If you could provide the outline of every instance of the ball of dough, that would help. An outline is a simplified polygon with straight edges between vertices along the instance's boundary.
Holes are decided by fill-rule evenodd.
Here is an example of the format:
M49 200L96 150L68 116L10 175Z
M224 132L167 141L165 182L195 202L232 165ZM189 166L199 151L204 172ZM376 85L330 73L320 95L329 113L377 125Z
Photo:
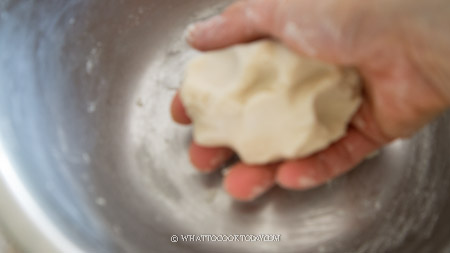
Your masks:
M264 164L280 160L304 157L323 149L342 137L346 132L348 122L361 104L361 87L358 75L353 69L334 66L300 56L277 41L263 40L252 43L206 53L201 55L188 64L181 90L181 99L193 123L194 140L199 144L208 147L227 146L235 150L243 161L250 164Z

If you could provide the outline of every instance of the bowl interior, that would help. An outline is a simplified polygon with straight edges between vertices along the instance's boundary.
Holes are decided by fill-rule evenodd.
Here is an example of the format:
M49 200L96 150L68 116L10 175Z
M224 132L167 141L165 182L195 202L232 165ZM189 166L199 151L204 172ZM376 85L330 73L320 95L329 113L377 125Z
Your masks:
M449 173L450 114L445 114L409 140L398 140L348 174L319 188L305 192L288 192L277 188L253 203L239 203L229 198L222 188L220 171L211 175L198 174L190 164L186 151L191 139L190 128L178 126L171 121L169 111L170 100L179 86L185 62L197 53L186 45L183 39L184 28L192 22L206 18L222 10L230 1L186 0L182 1L172 0L156 1L131 0L127 1L77 1L54 3L47 2L9 1L0 3L0 149L11 163L10 173L0 173L0 180L7 181L14 175L49 221L81 251L110 252L335 252L444 252L449 249ZM183 242L171 243L171 236L189 235L280 235L280 242ZM11 192L18 190L12 185Z

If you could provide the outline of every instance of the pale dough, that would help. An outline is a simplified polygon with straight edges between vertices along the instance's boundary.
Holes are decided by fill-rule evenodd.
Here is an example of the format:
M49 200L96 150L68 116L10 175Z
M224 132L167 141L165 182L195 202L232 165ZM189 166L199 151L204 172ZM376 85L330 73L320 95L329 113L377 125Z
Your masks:
M188 64L181 90L181 98L193 123L194 139L198 144L209 147L226 146L235 150L243 161L250 164L263 164L280 160L304 157L323 149L344 135L349 121L362 102L360 81L358 75L353 69L340 67L301 57L280 43L269 40L264 40L203 54Z

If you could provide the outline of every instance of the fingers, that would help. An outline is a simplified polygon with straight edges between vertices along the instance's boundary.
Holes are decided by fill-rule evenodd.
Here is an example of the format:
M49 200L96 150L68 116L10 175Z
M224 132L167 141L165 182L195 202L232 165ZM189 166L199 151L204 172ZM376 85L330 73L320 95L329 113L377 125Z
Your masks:
M270 8L276 4L276 1L240 1L233 4L225 10L223 14L214 17L210 19L190 26L187 31L187 41L194 47L200 50L211 50L226 47L238 43L246 42L257 39L265 35L265 29L264 24L268 24L268 15Z
M275 184L275 173L277 165L252 166L239 163L231 168L226 175L224 182L224 186L228 193L236 199L242 201L250 201L255 199L271 189ZM215 170L222 164L228 160L233 156L232 150L223 147L217 148L211 148L203 147L193 142L188 152L192 163L199 171L207 173Z
M230 149L222 147L213 148L205 147L199 145L195 143L192 143L189 149L189 154L191 162L199 171L207 173L213 171L218 168L222 164L228 160L232 157L234 153ZM191 124L191 120L187 115L184 107L180 98L179 92L177 92L173 99L171 107L171 111L172 117L176 122L184 125Z
M343 174L351 169L376 150L382 145L373 141L356 129L350 129L346 137L331 146L327 149L308 158L295 160L286 162L280 166L276 176L277 183L284 188L296 190L307 190L321 185L334 178Z
M172 101L171 108L171 114L174 121L180 124L187 125L187 124L191 124L191 121L187 114L180 98L179 92L177 92Z
M194 47L200 50L210 50L223 48L235 44L247 42L264 37L273 37L283 42L299 53L333 63L346 64L353 64L355 52L355 42L358 38L360 20L363 16L359 6L364 6L348 0L334 1L327 0L321 1L301 1L248 0L235 2L221 14L210 19L190 26L187 33L187 41Z
M232 157L234 153L230 149L222 147L214 148L204 147L199 145L195 143L192 143L189 149L189 155L192 163L199 171L207 173L215 170Z
M277 165L253 166L240 163L230 169L226 176L224 180L224 186L227 192L233 197L238 200L243 201L250 201L255 199L265 193L275 185L275 173Z

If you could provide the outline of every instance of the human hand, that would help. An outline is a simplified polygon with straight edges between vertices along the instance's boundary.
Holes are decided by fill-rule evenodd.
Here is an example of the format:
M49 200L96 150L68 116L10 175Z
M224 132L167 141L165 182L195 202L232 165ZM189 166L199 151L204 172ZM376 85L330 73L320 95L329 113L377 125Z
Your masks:
M187 39L192 46L200 50L213 50L266 37L274 37L301 54L331 63L356 67L364 79L365 99L362 106L352 120L346 136L326 149L307 158L285 161L275 164L255 166L238 163L225 175L224 186L234 198L244 201L253 200L277 184L285 189L304 190L316 187L345 173L365 159L368 155L397 138L408 137L448 107L450 103L450 86L447 82L450 76L450 48L450 35L447 31L450 10L444 0L423 1L419 0L381 1L333 0L314 1L300 0L249 0L236 2L221 15L190 27ZM229 148L206 148L193 143L189 150L191 161L200 171L211 172L234 154ZM178 94L172 102L171 112L175 121L182 124L189 124L190 120L185 111Z

